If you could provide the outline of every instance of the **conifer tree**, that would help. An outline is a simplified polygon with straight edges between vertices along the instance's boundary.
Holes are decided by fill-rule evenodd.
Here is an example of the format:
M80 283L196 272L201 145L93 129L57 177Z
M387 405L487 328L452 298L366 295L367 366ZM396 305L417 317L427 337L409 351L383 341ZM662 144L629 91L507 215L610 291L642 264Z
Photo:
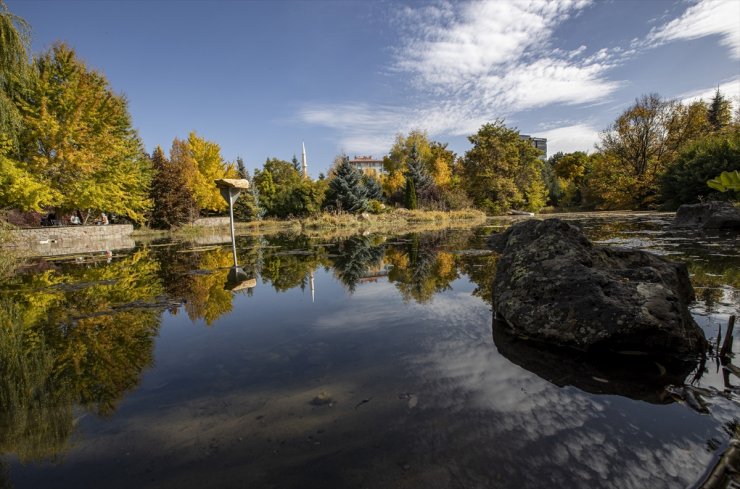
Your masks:
M718 88L710 103L707 117L710 125L715 133L716 132L720 131L729 125L731 121L731 111L730 102L723 96Z
M344 156L340 164L336 167L333 177L329 183L329 188L326 195L326 206L332 207L338 211L344 211L354 213L365 211L368 204L367 193L367 189L363 183L362 178L362 173L350 165L348 156Z
M419 156L416 144L413 145L408 162L408 167L407 178L410 177L414 180L414 187L418 196L418 194L422 194L433 184L433 180L425 168Z
M241 157L237 157L236 161L238 177L242 179L247 179L250 183L250 189L241 192L234 206L234 218L238 221L249 221L259 218L258 202L255 197L256 187L252 181Z
M367 192L367 198L371 200L378 200L378 201L382 199L382 189L380 183L376 179L369 175L363 175L362 180Z
M404 196L404 201L405 205L409 210L413 210L417 209L417 196L414 182L413 178L407 178Z
M188 189L184 173L179 166L166 158L161 148L157 146L151 157L152 165L155 173L152 181L151 196L154 206L150 216L150 225L155 228L167 229L191 222L197 217L197 209L195 199Z

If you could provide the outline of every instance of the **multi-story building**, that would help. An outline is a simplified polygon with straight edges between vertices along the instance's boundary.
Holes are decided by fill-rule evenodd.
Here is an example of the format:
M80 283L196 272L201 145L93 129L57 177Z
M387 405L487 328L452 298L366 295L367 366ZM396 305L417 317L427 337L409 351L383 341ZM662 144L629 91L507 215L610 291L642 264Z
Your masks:
M376 159L371 156L363 156L355 155L354 158L349 160L350 165L366 174L377 176L384 174L383 162L382 159Z
M547 139L545 138L534 137L529 135L523 135L523 134L519 136L522 140L526 140L530 142L534 147L544 152L540 157L543 160L547 159Z

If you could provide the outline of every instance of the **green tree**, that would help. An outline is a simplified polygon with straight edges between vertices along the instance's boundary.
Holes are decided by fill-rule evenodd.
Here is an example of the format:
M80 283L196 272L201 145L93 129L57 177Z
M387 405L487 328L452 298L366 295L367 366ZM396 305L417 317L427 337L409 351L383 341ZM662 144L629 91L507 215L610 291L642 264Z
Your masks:
M134 221L143 221L145 213L150 209L149 188L152 174L150 161L144 152L137 133L132 127L125 98L114 93L103 75L89 69L76 56L72 49L63 44L58 44L35 59L29 77L28 86L16 99L23 121L17 163L17 168L33 176L40 183L48 186L62 196L56 204L63 210L86 210L88 216L99 211L106 211L127 216Z
M261 171L255 171L254 186L258 188L260 203L264 207L266 215L283 218L290 216L305 216L319 212L324 198L325 182L315 182L302 178L301 174L295 169L292 163L274 158L268 158Z
M541 152L525 141L521 140L517 131L506 127L501 120L483 125L477 133L467 138L474 145L466 154L462 164L463 185L476 206L494 214L502 213L509 209L526 208L536 212L546 199L546 188L542 179L542 163L539 157Z
M152 154L151 159L155 174L152 181L151 196L154 204L150 217L150 225L155 228L167 229L191 222L198 216L198 209L194 198L188 189L185 173L181 171L182 166L172 162L166 158L161 148L157 146ZM178 152L174 147L172 153Z
M406 183L404 195L404 204L407 209L412 210L416 210L418 207L418 202L417 195L415 187L414 180L410 178L406 178Z
M434 183L432 178L427 171L422 161L417 148L417 144L415 142L411 148L407 161L407 167L405 175L407 182L410 178L413 182L413 186L417 197L424 199Z
M242 191L234 206L234 218L238 221L249 221L260 218L258 195L254 182L250 179L248 170L247 170L241 157L237 157L236 164L238 178L244 179L250 181L250 190Z
M717 132L722 130L729 126L731 122L731 104L720 92L718 87L714 96L710 102L707 117L709 123L713 131Z
M326 198L325 205L330 208L339 211L354 213L361 212L367 209L368 202L367 195L367 189L363 183L362 178L362 173L349 164L349 158L345 156L335 170L333 177L329 182Z
M668 168L662 179L662 185L661 189L666 208L674 209L683 204L695 203L717 192L706 185L707 181L726 171L731 172L740 169L740 132L730 132L708 136L691 144L684 148L673 163ZM737 193L728 192L730 198L737 197Z
M22 118L13 99L17 93L24 85L28 70L28 51L30 44L30 28L26 21L10 12L4 2L0 0L0 154L4 153L2 147L17 149L18 136L22 125Z
M376 200L380 201L383 196L382 189L380 184L376 178L370 175L366 174L362 176L362 184L366 187L367 198L371 200Z

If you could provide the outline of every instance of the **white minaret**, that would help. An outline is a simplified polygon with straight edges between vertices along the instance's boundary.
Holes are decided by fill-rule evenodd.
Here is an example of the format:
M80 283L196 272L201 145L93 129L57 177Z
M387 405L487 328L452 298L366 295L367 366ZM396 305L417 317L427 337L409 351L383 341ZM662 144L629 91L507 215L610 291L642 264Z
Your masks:
M314 276L313 269L310 273L310 288L312 303L316 302L315 301L315 291L314 280Z
M307 159L306 156L305 143L302 143L302 169L303 177L307 179L308 177Z

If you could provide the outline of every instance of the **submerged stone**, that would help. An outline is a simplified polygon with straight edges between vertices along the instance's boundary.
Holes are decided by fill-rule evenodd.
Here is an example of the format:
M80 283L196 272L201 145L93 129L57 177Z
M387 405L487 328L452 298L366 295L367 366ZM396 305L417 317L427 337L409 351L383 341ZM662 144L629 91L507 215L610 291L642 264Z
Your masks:
M503 233L492 235L488 241L490 247L501 254L493 284L493 307L514 335L585 351L643 352L669 356L698 354L706 350L707 343L703 333L691 316L687 306L695 297L685 264L671 262L645 251L594 246L578 227L558 219L530 220L515 224Z
M674 223L674 227L689 227L703 229L734 230L740 230L740 209L729 202L712 201L698 204L685 205L681 205L677 211Z

